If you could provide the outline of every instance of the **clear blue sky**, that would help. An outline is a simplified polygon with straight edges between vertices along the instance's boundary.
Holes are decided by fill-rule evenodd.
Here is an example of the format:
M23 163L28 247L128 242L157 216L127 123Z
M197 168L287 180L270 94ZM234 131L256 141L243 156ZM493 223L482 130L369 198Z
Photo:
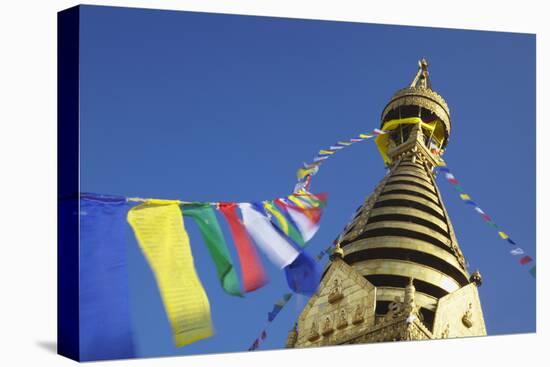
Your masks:
M433 86L450 104L453 126L446 161L470 196L525 250L535 256L535 35L241 16L84 6L81 14L81 191L109 194L204 201L252 201L284 196L292 190L298 165L311 159L318 149L378 126L381 111L393 93L412 81L420 57L428 58ZM216 278L214 268L194 223L186 221L197 267L211 303L216 335L180 349L174 348L152 274L134 242L129 243L133 313L139 356L245 351L259 334L275 301L288 290L282 273L263 258L271 280L268 286L241 299L224 294ZM437 179L471 272L479 267L485 281L480 291L488 335L535 331L535 281L508 251L510 247L469 207L463 204L445 180ZM373 142L363 142L337 154L325 163L313 183L313 192L329 192L329 202L321 227L307 250L314 255L328 246L386 172ZM307 299L294 296L271 326L262 349L283 347L287 333Z

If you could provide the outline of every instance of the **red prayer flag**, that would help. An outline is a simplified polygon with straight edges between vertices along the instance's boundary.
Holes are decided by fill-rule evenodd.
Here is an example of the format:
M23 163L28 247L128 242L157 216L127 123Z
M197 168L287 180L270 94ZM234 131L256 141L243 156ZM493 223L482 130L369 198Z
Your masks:
M267 283L267 277L258 255L244 226L237 213L237 203L219 203L219 208L229 225L230 229L240 262L243 279L243 287L246 292L250 292L259 288Z
M491 220L491 219L487 214L483 213L484 214L480 214L484 220L490 222Z
M524 265L532 261L533 259L529 256L525 256L520 259L520 264L523 265Z

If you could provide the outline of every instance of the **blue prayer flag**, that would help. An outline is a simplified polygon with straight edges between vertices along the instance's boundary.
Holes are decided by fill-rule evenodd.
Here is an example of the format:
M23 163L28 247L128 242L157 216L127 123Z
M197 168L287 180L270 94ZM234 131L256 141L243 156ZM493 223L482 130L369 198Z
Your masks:
M126 258L126 234L127 224L126 219L128 208L125 198L117 197L82 194L80 201L80 282L79 286L80 316L80 361L129 358L135 357L130 316L127 263Z
M268 322L269 322L273 321L282 308L282 306L276 304L271 312L268 313Z
M301 252L300 254L291 264L284 268L288 285L294 292L307 295L313 295L317 290L320 281L321 273L318 263L310 256L306 252Z

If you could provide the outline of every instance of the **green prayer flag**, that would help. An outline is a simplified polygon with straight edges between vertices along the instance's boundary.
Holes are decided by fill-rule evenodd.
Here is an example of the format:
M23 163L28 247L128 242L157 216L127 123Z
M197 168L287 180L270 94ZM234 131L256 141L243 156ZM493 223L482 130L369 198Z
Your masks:
M486 223L490 226L496 229L498 229L498 226L492 221L487 221Z
M181 206L183 215L194 219L198 226L202 236L215 265L222 286L227 293L238 296L242 296L241 288L235 267L233 265L229 251L217 219L213 208L208 204L184 204Z
M530 269L529 273L534 277L532 278L536 278L536 266L534 266Z

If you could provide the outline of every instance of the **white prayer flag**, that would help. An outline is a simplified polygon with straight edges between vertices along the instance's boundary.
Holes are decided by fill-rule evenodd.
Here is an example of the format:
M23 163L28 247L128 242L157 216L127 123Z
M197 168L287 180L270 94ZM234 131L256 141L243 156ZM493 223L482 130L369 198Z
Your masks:
M247 231L258 246L273 263L281 269L289 265L298 257L299 253L286 239L277 232L271 223L270 219L253 208L250 203L240 203L239 205L243 218L243 223Z

